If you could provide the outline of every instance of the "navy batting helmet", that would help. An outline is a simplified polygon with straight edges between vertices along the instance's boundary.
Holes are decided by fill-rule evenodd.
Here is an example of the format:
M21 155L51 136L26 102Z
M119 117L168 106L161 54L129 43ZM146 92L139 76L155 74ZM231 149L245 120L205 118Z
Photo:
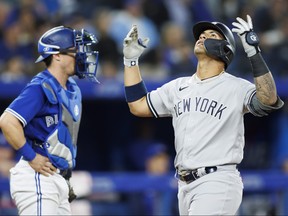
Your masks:
M212 22L202 21L204 22L199 22L194 25L193 29L193 33L195 40L198 40L202 32L208 29L212 29L215 30L221 34L224 38L224 40L208 39L207 38L204 42L204 46L206 50L207 54L213 58L223 61L225 63L225 67L226 69L231 62L235 54L236 46L234 37L232 32L225 24L218 22Z
M35 63L41 62L48 57L53 54L57 54L63 52L69 52L69 48L76 47L76 65L75 72L78 77L82 79L86 77L95 81L97 81L96 76L98 61L98 52L94 50L95 46L98 42L95 36L83 29L81 30L77 30L70 28L62 26L58 26L49 30L42 35L38 42L38 51L40 55Z

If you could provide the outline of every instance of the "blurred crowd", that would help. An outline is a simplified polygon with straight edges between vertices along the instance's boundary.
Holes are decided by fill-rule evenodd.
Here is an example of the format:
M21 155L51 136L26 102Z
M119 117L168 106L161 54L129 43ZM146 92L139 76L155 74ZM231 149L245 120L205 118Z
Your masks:
M37 41L45 31L55 26L63 25L78 29L83 28L95 34L99 42L97 48L100 54L97 76L99 81L109 80L122 81L123 77L122 41L134 23L138 25L140 37L150 37L150 44L140 60L142 74L145 80L162 81L181 76L190 76L195 72L197 63L193 51L195 41L192 34L192 26L199 21L221 21L229 27L238 15L246 20L246 13L252 17L254 28L260 39L262 54L273 74L276 82L288 78L287 68L288 58L288 0L283 0L0 0L0 83L25 82L44 68L44 65L34 63L38 56L37 49ZM274 114L268 119L248 119L249 123L261 124L261 128L248 125L245 157L242 167L247 168L271 167L281 169L288 173L288 113L287 104L281 112ZM128 170L139 171L145 171L150 174L162 174L174 169L171 160L173 152L166 150L151 133L152 126L143 124L138 130L137 138L129 145L129 149L122 148L130 154ZM239 38L235 37L237 47L236 56L226 71L237 76L252 78L250 64L243 49ZM0 136L0 175L8 177L10 168L15 162L15 153ZM117 152L111 156L116 161L111 170L117 170L117 166L121 165L117 159L120 151L115 144ZM144 201L151 214L151 197L146 196ZM3 196L9 196L3 193L1 206L13 206L9 200L3 204ZM103 162L103 158L99 155L99 164ZM287 101L287 91L283 99ZM269 153L270 161L266 160ZM152 194L155 198L158 194Z
M108 79L121 79L123 66L122 61L122 42L133 23L138 25L141 37L150 37L150 43L147 50L141 58L142 72L146 79L160 80L173 78L185 75L190 75L195 72L196 62L193 52L194 40L192 36L192 27L196 22L205 20L210 21L220 21L230 26L237 16L245 18L246 14L250 14L253 20L255 30L260 37L262 53L274 75L278 78L287 77L286 69L288 46L288 15L287 11L288 5L287 0L116 0L22 0L0 0L0 81L5 82L20 82L42 70L43 64L34 64L37 55L37 42L41 34L51 27L63 25L79 29L84 28L96 35L99 41L97 48L100 54L98 76L99 80ZM244 52L237 36L237 53L234 60L228 69L231 74L242 76L251 76L250 66Z
M193 52L194 40L192 33L192 27L196 22L205 20L210 21L221 21L230 27L237 16L246 18L246 14L251 15L255 30L260 38L262 54L277 81L287 78L288 48L288 0L116 0L0 0L0 83L19 82L27 81L44 68L44 65L34 63L38 55L37 50L37 43L40 36L47 30L55 26L63 25L78 29L83 28L95 34L99 42L97 48L100 54L99 60L98 79L101 83L105 80L118 81L123 81L123 64L122 47L123 39L134 23L138 25L140 37L149 37L151 42L140 60L142 74L145 80L161 81L181 76L190 76L196 71L196 59ZM247 127L247 134L246 151L247 158L243 162L243 167L249 167L253 164L258 167L267 167L265 163L278 168L282 166L288 172L287 132L288 124L288 110L286 104L279 114L275 114L269 119L263 119L263 126L259 130L255 127ZM236 35L237 50L234 60L228 67L228 72L239 76L252 78L250 65L239 39ZM256 151L260 158L267 158L267 154L274 159L270 162L258 160L258 165L252 158ZM119 148L113 148L116 152L111 154L114 158L115 164L121 164L116 160L119 156ZM137 138L141 138L146 129L141 128L137 131L143 133ZM283 99L287 101L287 94ZM250 121L262 121L251 119ZM153 141L153 136L149 135ZM264 148L262 143L266 143Z
M237 16L246 18L246 14L251 15L255 30L260 38L262 54L277 81L287 78L288 48L288 0L116 0L0 0L0 83L19 82L26 81L43 69L44 65L34 63L38 55L37 50L37 43L40 36L47 30L55 26L63 25L78 29L83 28L95 34L99 41L97 48L100 54L98 73L98 80L122 81L123 77L122 48L123 39L133 24L138 24L140 37L150 37L150 44L140 60L142 74L145 80L161 81L181 76L189 76L195 72L196 60L193 51L193 45L195 41L192 35L192 27L196 22L205 20L210 21L221 21L230 27ZM271 120L264 119L262 128L258 130L247 128L247 134L253 134L247 140L247 152L248 158L242 163L250 163L248 154L255 155L255 148L261 154L263 147L262 142L266 142L266 154L270 152L271 144L273 142L273 162L269 164L277 168L281 166L288 172L288 151L286 147L287 142L288 114L287 104L279 114L275 114ZM250 64L243 49L239 37L234 37L238 45L234 61L228 66L228 72L243 77L252 77ZM263 127L268 132L263 134ZM139 131L146 132L142 127ZM287 101L287 94L283 99ZM257 167L264 167L264 163ZM118 151L114 155L120 155ZM254 160L250 164L256 164Z

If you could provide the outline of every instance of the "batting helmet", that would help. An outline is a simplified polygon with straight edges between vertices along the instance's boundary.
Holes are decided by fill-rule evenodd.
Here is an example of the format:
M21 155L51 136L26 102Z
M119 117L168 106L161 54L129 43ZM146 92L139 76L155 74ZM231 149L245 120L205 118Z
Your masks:
M83 29L81 30L77 30L70 28L62 26L58 26L49 30L42 35L38 42L38 51L40 55L35 63L41 62L48 57L53 54L63 53L71 51L69 48L76 47L76 61L75 72L78 77L82 79L86 77L91 79L97 82L96 76L98 61L98 52L94 50L96 42L98 42L95 36Z
M224 24L219 22L212 22L202 21L204 22L199 22L194 25L193 29L193 33L195 40L198 40L202 32L208 29L212 29L215 30L221 34L224 38L224 40L208 39L207 38L204 42L204 46L208 55L215 59L223 61L225 63L225 67L226 69L231 62L235 54L236 47L235 40L233 34L229 28Z

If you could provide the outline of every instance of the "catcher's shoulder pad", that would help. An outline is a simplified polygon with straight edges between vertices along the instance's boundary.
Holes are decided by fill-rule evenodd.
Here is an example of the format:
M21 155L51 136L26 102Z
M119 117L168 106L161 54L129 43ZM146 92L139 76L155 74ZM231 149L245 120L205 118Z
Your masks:
M43 79L41 83L42 88L50 103L55 104L59 103L58 102L58 100L53 88L52 87L48 80L44 79Z

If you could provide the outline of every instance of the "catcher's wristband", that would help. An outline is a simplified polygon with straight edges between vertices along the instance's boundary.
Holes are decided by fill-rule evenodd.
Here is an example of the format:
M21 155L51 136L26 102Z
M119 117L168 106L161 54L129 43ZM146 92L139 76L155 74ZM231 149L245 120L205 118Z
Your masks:
M138 64L138 58L132 59L128 59L124 57L123 60L124 58L124 65L130 67L139 65Z
M258 77L263 75L269 72L270 71L263 58L261 54L262 53L258 53L256 54L251 57L249 57L250 62L252 67L252 70L254 77Z
M142 81L134 85L130 86L125 86L125 91L126 101L129 102L133 102L138 100L145 96L147 94L147 90L144 82Z
M24 159L28 161L32 161L36 156L36 154L32 147L30 146L28 142L26 142L22 147L17 150L24 158Z

